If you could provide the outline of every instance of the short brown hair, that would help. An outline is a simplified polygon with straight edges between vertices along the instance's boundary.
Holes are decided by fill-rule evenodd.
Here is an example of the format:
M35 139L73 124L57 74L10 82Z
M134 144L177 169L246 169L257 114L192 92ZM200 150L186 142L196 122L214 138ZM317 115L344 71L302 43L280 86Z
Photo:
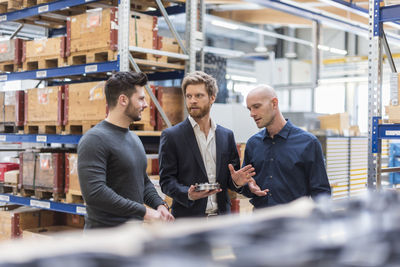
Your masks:
M216 96L218 92L218 87L215 79L211 76L201 71L196 71L186 75L182 82L182 86L183 94L186 95L186 89L188 85L190 85L205 84L205 88L209 96Z
M136 86L144 86L148 81L147 75L141 72L137 73L133 72L117 72L112 75L107 81L105 85L105 89L106 101L109 107L112 108L116 106L118 99L121 94L125 94L127 97L131 97L136 91Z

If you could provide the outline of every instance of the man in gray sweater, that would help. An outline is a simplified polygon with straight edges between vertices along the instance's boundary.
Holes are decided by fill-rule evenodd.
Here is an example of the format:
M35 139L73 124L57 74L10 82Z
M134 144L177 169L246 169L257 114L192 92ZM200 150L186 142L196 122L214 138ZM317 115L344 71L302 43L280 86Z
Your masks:
M144 73L120 72L111 76L105 85L106 100L109 110L107 118L88 131L82 138L78 145L78 172L83 197L86 203L87 213L85 224L85 229L117 226L131 219L171 221L175 219L169 212L166 204L159 196L154 186L146 174L147 162L144 147L137 135L128 130L131 122L140 120L142 111L148 106L145 100L144 86L147 82L147 77Z

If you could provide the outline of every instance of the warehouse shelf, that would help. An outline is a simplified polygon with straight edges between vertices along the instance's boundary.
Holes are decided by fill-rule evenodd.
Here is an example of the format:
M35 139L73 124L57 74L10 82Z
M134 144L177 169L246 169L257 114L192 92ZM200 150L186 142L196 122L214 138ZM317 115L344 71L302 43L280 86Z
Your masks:
M29 79L43 79L59 77L63 77L77 75L84 75L88 74L110 72L119 70L119 64L118 60L113 61L94 63L79 65L75 65L71 66L54 68L34 70L33 71L13 72L12 73L0 74L0 81L24 80Z
M34 207L44 209L75 214L80 215L86 215L86 208L84 205L80 204L67 203L57 202L49 200L36 199L32 198L13 195L10 194L0 193L0 202L4 202L8 203Z
M389 65L393 74L398 75L395 64L393 60L383 27L383 22L395 22L400 19L400 5L386 6L381 7L381 2L378 0L369 0L369 42L368 67L369 113L369 118L368 155L368 187L381 189L381 173L386 170L382 168L382 152L381 148L383 139L400 139L400 124L379 124L382 117L382 95L383 53L382 49L384 48L386 53ZM398 103L398 93L395 97L394 93L391 97L394 104Z
M79 141L82 136L83 135L68 135L46 134L0 134L0 142L15 142L38 143L50 143L73 144L78 144Z
M28 143L49 143L70 144L78 144L80 139L81 139L82 135L70 135L48 134L22 134L4 133L0 133L0 142L8 142L15 143L19 142ZM159 140L161 133L160 131L134 131L135 134L139 136L139 137L143 143L159 143Z
M80 5L92 3L100 1L101 0L60 0L48 3L26 8L21 10L14 11L6 13L0 14L0 22L13 21L23 19L30 17L41 15L47 13L61 10Z

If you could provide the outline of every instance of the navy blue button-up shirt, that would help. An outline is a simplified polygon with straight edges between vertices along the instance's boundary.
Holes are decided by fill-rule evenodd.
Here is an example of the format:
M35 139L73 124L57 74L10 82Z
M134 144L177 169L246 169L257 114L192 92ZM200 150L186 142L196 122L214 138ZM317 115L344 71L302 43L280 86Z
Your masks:
M295 126L288 120L283 129L271 139L267 130L265 129L256 134L249 139L246 145L243 167L248 164L252 164L255 169L256 175L253 177L262 190L269 189L267 196L259 197L251 193L246 185L242 193L253 200L249 201L257 208L260 208L280 204L287 203L303 196L309 196L314 197L322 193L331 194L331 191L325 167L321 146L319 142L315 136Z

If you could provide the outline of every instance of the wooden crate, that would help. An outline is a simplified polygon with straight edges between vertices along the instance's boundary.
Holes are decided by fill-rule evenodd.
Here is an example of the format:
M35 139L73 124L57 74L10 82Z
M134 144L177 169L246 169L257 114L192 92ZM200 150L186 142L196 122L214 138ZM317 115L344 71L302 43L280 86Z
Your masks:
M25 196L34 195L39 198L49 198L53 197L56 201L62 197L64 190L65 173L64 166L65 162L64 153L39 153L31 151L20 153L20 167L20 183L21 193Z
M17 126L22 126L24 123L24 91L9 91L7 92L0 92L0 103L1 107L0 114L0 123L5 124Z
M50 239L54 238L54 235L67 232L69 233L72 232L76 231L79 229L70 226L58 225L54 226L52 226L42 227L30 229L23 230L23 238L26 239L36 239L41 240L46 239Z
M37 133L44 134L61 134L64 109L63 110L64 100L64 86L52 86L54 87L36 88L25 91L25 116L24 129L25 133L29 133L33 134Z
M170 121L173 126L184 120L184 103L183 94L181 88L177 87L163 87L157 86L159 87L153 87L156 91L156 96L166 115ZM167 127L159 112L157 110L156 115L157 119L157 123L156 130L162 130ZM156 106L152 103L152 110L156 111Z
M0 13L4 13L13 11L18 10L22 8L22 4L23 0L0 0Z
M146 173L149 175L159 175L159 165L158 158L147 158L147 166Z
M117 8L111 8L109 9L98 10L87 12L87 13L71 17L67 24L67 47L68 64L70 65L90 63L95 62L99 62L116 59L117 55L118 30L117 29ZM129 33L129 45L144 48L161 50L162 46L162 38L158 36L157 17L132 12ZM167 57L138 52L133 53L134 58L138 58L153 61L167 62Z
M106 117L106 101L104 91L105 82L92 82L88 83L82 83L66 85L65 88L64 122L65 128L65 132L69 134L83 134L88 130ZM142 130L154 130L154 125L151 124L151 113L149 107L142 112L142 120L134 123L134 128ZM146 100L149 104L150 98L146 91Z
M13 171L9 171L5 172L4 177L4 183L9 184L17 185L19 180L19 170L11 170Z
M83 203L82 193L81 190L79 180L77 167L78 163L78 155L75 153L67 153L65 156L65 184L66 202L69 203Z
M385 112L388 117L389 122L392 123L400 123L400 105L394 106L390 105L385 107Z
M22 52L24 40L17 38L16 39L6 40L0 41L0 62L11 62L11 64L16 64L18 65L22 63Z
M15 205L10 205L1 207L0 212L0 240L6 240L11 239L18 238L22 237L23 231L25 229L34 228L42 226L47 226L56 224L59 219L56 213L52 211L46 210L40 210L35 208L29 207L22 207Z
M335 114L322 116L317 117L320 121L320 128L324 130L336 130L339 134L343 134L347 131L348 131L350 126L349 121L349 117L348 113L339 113Z
M22 58L24 70L31 70L53 68L61 67L65 65L66 52L65 48L66 44L66 37L57 37L53 38L49 38L29 41L25 41L23 47L23 54Z

